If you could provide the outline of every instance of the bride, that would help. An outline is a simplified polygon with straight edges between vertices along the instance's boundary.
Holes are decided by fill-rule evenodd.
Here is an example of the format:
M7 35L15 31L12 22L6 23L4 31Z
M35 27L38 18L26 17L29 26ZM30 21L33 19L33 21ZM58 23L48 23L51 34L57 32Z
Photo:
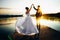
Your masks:
M25 6L26 12L25 11L26 17L21 19L18 19L16 23L16 30L19 34L28 35L34 35L39 33L39 32L36 26L34 25L30 16L30 11L32 7L32 4L30 8L30 10L27 6L26 8Z

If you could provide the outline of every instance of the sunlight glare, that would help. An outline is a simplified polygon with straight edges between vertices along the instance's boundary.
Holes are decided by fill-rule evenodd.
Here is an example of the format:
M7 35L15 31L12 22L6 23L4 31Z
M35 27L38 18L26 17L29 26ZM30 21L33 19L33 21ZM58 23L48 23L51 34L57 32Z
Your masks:
M48 22L49 21L42 19L40 19L40 24L43 25L49 25L47 24Z
M38 4L39 5L41 6L41 10L43 14L47 13L51 13L55 12L53 13L60 12L59 8L60 10L60 4L59 6L60 1L59 3L60 0L2 0L1 1L0 7L7 8L11 8L16 10L17 8L17 12L21 12L22 14L25 13L25 7L29 7L30 8L31 4L34 4L36 8ZM36 12L32 7L31 14L35 14ZM54 3L53 4L53 2L54 2Z

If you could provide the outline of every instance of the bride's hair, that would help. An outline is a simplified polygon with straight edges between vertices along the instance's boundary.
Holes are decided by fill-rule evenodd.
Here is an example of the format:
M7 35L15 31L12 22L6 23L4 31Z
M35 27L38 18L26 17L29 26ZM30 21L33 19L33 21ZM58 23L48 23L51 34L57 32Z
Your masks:
M24 8L27 10L30 8L26 7Z

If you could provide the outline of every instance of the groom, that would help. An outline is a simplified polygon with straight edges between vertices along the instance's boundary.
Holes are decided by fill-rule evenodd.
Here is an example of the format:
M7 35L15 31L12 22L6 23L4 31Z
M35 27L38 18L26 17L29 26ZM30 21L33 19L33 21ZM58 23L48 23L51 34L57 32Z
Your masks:
M40 40L40 25L39 21L42 15L41 8L40 10L40 5L36 6L38 7L36 9L33 3L33 7L36 11L36 24L39 31L39 34L38 35Z

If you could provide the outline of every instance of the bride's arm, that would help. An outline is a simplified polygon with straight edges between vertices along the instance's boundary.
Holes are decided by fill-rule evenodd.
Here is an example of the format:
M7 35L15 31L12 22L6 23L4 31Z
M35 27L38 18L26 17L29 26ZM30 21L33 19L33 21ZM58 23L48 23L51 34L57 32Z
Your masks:
M32 8L32 5L34 4L32 4L29 10L29 12Z

